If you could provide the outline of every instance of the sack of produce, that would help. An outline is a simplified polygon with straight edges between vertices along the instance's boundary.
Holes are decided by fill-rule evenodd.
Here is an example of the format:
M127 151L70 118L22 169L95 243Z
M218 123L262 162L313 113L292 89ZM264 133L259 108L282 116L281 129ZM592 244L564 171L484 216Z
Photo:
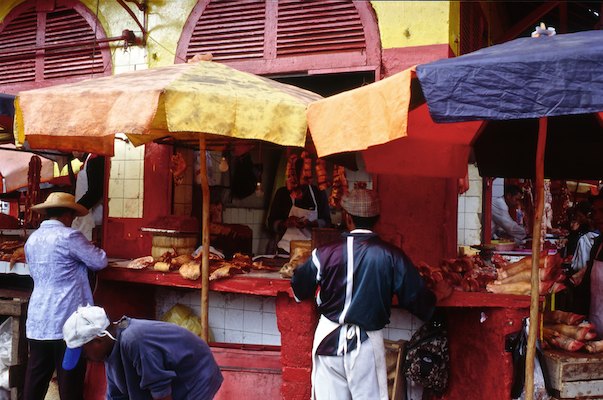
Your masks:
M202 335L202 330L200 317L197 316L192 309L184 305L177 303L161 317L161 321L173 323L190 331L201 338ZM208 341L211 342L214 340L211 330L208 335Z

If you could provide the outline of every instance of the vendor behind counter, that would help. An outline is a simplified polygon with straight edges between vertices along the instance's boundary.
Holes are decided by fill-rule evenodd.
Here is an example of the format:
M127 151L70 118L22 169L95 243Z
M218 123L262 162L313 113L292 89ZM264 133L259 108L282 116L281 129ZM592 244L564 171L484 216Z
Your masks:
M287 185L282 187L277 190L273 199L268 218L268 226L272 231L274 236L273 240L279 252L289 253L291 240L311 240L311 229L315 227L322 228L330 226L331 222L330 211L326 192L311 184L311 165L308 169L307 158L292 156L288 162L294 165L294 172L288 167Z

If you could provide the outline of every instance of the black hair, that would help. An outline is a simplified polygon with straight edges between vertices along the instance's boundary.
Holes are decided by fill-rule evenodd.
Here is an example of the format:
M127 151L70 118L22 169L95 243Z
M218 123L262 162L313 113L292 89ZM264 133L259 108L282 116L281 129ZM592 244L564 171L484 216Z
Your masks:
M380 216L378 215L370 217L362 217L353 215L348 213L352 219L353 222L356 228L363 229L367 229L372 230L372 229L376 224L379 219Z
M602 201L603 199L603 191L598 194L594 196L590 196L589 199L589 201L591 205L594 204L595 201Z
M509 185L504 188L504 193L505 197L507 195L514 196L519 194L523 194L523 192L520 187L519 187L516 185Z
M57 207L55 208L50 208L46 209L46 214L48 218L55 218L60 217L66 214L71 213L75 214L75 212L73 209L64 207Z
M582 201L578 203L577 203L574 208L576 212L579 212L585 215L589 215L589 214L592 210L592 204L588 201Z

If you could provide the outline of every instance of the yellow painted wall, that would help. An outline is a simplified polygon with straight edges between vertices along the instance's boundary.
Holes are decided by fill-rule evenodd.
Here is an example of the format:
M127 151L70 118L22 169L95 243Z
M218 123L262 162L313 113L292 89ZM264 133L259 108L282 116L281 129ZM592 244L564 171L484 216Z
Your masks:
M0 1L0 23L1 23L9 12L19 4L23 2L23 0L4 0Z
M147 50L149 55L148 62L150 67L174 64L176 47L184 25L189 15L196 3L196 0L178 0L176 7L174 0L148 0L148 31ZM130 29L139 35L140 29L127 12L116 2L99 1L99 19L108 36L119 36L124 29ZM97 0L81 0L95 14ZM131 8L135 13L143 24L143 15L131 4ZM111 21L111 25L107 25L106 21Z
M448 43L456 53L458 45L454 42L458 39L459 25L459 1L403 1L373 0L372 4L377 16L383 49ZM173 0L148 0L148 42L147 46L149 67L168 65L174 62L177 43L184 25L197 0L178 0L176 7ZM116 1L81 0L93 14L97 14L98 4L98 18L108 37L119 36L124 29L129 29L139 33L139 28L130 16ZM0 23L14 7L23 2L23 0L1 0L0 5ZM142 21L142 14L131 4L132 8Z
M393 1L373 0L372 4L377 16L383 49L391 48L417 46L449 43L449 30L451 15L451 5L449 1Z

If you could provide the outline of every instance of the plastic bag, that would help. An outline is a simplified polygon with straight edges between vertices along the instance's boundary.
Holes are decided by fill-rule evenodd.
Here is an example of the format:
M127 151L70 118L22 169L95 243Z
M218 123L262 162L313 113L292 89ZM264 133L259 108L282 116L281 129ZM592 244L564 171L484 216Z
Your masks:
M6 320L0 325L0 390L5 389L9 389L8 384L8 367L11 363L12 345L12 336L11 332L12 316ZM2 397L0 393L0 400Z
M529 323L529 318L524 318L522 322L522 329L516 333L508 335L507 342L507 350L512 352L512 357L514 369L513 383L511 389L511 398L519 400L525 400L525 394L524 382L525 378L525 369ZM534 361L534 400L547 400L552 398L548 393L552 391L548 382L548 376L545 377L542 369L541 362L544 362L544 357L538 340L536 346L536 353Z
M161 317L162 321L173 323L190 331L201 338L202 335L201 319L196 315L192 309L184 305L177 303ZM213 341L213 336L210 331L208 341Z

